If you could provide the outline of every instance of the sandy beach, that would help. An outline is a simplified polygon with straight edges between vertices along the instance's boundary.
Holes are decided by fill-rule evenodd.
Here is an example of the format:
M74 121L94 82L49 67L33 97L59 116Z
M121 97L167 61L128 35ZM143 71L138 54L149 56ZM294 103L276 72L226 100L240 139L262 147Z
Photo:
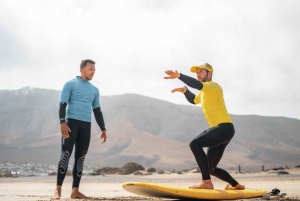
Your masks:
M201 177L199 173L178 174L174 173L172 174L155 174L146 176L124 175L91 176L83 176L80 187L80 191L91 198L84 200L162 200L160 199L148 198L134 195L124 190L121 185L123 182L134 181L148 182L171 186L186 187L198 183ZM55 176L48 176L40 177L35 176L31 177L7 178L0 178L0 200L10 201L43 200L49 200L54 191L56 178ZM264 189L268 192L275 188L279 189L283 193L288 194L282 199L289 200L300 200L300 168L288 169L289 174L277 174L276 172L240 173L231 172L231 173L238 181L246 186L246 188L259 189ZM64 182L61 201L76 200L74 199L69 199L72 183L72 176L67 176ZM216 178L212 178L214 183L215 189L224 189L226 183ZM274 197L270 200L278 200L278 197ZM258 198L256 199L266 200L266 198Z

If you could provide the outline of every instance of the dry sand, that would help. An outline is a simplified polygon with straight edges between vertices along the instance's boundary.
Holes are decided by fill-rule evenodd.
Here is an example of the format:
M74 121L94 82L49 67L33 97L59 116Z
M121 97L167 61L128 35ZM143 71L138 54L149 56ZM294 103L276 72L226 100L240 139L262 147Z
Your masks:
M182 187L186 187L198 183L201 177L199 173L189 173L185 174L167 174L161 175L155 174L147 176L121 175L97 176L83 176L81 181L80 190L86 195L92 197L84 200L162 200L158 199L140 197L123 190L121 184L128 181L135 181L150 182L165 185ZM0 200L10 201L41 200L49 200L54 191L56 178L55 176L47 176L45 177L30 177L8 178L0 178ZM266 172L238 174L239 173L231 173L237 180L248 188L260 189L264 189L268 192L275 188L280 189L281 193L286 193L287 195L280 200L300 200L300 169L291 169L287 171L291 174L285 175L279 175L275 173L271 174ZM61 200L68 201L71 192L72 178L73 177L67 176L64 183ZM213 178L214 185L216 189L223 189L226 185L226 183L215 178ZM274 197L270 200L279 200L279 197ZM266 198L258 198L254 200L266 200Z

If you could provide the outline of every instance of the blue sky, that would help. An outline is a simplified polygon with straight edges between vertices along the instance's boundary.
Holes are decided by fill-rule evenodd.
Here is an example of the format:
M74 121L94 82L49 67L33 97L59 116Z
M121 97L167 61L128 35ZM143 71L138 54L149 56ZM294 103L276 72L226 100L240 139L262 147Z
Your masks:
M252 114L272 116L282 116L300 119L300 99L298 88L300 57L300 15L298 11L300 1L294 0L235 0L210 1L174 0L129 0L125 1L109 0L105 1L87 0L52 1L40 0L16 0L12 1L0 0L0 90L14 90L27 86L61 90L64 83L79 74L79 64L82 59L89 58L96 61L96 74L92 83L100 89L101 95L110 95L130 93L136 93L164 100L178 104L188 104L183 95L170 93L173 88L183 86L179 80L163 80L164 70L172 69L193 76L189 71L191 66L200 62L209 62L214 68L213 80L223 87L228 111L233 114Z

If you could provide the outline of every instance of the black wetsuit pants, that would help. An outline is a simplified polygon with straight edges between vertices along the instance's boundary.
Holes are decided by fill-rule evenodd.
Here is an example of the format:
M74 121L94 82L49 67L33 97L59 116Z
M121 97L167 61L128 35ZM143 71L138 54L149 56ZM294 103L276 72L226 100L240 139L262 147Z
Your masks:
M64 179L68 168L69 159L72 153L73 148L75 144L75 159L73 169L73 183L72 187L79 187L80 180L82 175L85 156L87 153L90 141L91 131L91 123L77 120L73 119L67 119L66 123L69 127L71 131L69 134L69 138L62 137L62 148L61 157L58 166L57 185L62 185Z
M190 147L194 155L202 174L202 179L205 180L211 179L210 176L211 175L215 176L220 179L227 182L233 186L235 186L239 183L234 179L232 178L228 172L222 169L217 167L217 165L223 155L225 149L228 144L231 140L234 135L235 131L234 127L232 123L223 123L216 126L208 129L204 131L200 134L194 139L190 143ZM204 151L202 147L208 147L207 152L207 156Z

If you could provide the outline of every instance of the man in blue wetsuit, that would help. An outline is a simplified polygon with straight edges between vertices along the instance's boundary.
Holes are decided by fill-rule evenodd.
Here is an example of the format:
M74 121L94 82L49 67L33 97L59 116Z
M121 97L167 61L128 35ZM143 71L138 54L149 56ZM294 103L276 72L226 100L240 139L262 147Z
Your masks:
M52 199L60 199L61 195L61 188L67 171L69 159L71 155L74 146L75 144L75 159L73 169L73 180L71 198L86 198L86 196L79 192L79 185L83 170L83 166L90 142L91 132L91 111L93 111L96 121L102 131L101 134L102 144L107 140L105 125L103 116L100 105L99 96L99 90L89 82L93 78L95 71L95 62L92 60L83 60L80 65L80 69L81 75L69 81L64 86L60 98L59 115L62 138L61 142L62 146L62 150L60 160L58 165L57 184L54 195L53 195Z

